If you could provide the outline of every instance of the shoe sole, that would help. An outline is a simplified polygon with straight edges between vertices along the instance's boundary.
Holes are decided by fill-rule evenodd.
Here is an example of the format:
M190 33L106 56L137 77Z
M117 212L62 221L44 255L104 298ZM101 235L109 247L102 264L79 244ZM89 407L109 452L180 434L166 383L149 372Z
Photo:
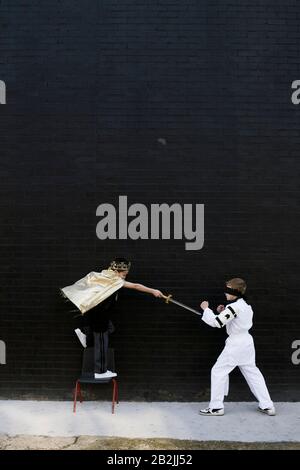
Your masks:
M224 412L223 414L218 414L204 413L199 412L200 415L205 416L215 416L213 417L219 416L217 417L221 416L224 416Z
M94 379L98 380L99 379L111 379L117 377L117 375L113 375L115 376L109 376L99 377L95 377L94 375Z
M263 410L258 408L258 411L269 416L276 416L276 412L269 413Z

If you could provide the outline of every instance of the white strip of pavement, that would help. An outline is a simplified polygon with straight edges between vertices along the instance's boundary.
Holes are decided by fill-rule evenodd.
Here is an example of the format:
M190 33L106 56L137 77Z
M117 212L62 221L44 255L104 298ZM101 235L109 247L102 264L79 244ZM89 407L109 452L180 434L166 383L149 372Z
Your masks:
M90 401L77 404L77 412L73 413L72 402L66 401L36 401L0 400L0 434L5 434L11 436L20 435L34 435L67 437L84 435L108 437L145 438L169 438L204 441L211 440L253 442L276 442L283 441L300 442L300 403L284 402L276 403L277 416L271 417L258 412L256 403L246 402L226 402L225 416L202 416L198 414L199 409L206 407L207 403L153 402L122 402L116 406L115 414L111 414L111 403Z

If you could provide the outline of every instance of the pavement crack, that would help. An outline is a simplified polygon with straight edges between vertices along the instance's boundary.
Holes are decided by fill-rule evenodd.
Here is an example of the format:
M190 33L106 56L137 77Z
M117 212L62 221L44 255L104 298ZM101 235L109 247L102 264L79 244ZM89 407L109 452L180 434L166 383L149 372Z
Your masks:
M70 447L77 444L79 437L80 436L76 436L73 441L73 442L70 443L64 446L60 447L61 450L66 450Z

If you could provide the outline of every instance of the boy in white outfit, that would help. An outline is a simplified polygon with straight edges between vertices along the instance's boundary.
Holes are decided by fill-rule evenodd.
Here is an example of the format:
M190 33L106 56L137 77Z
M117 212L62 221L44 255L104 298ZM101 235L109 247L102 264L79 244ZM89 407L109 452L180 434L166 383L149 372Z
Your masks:
M219 314L215 314L209 307L209 302L203 301L200 306L203 310L203 315L202 320L210 326L221 328L226 325L227 337L225 347L216 362L211 371L211 398L209 407L200 411L200 415L213 416L220 416L224 415L224 395L228 395L229 378L229 374L237 365L246 380L252 392L259 402L259 406L258 410L270 416L275 416L275 410L274 405L270 397L263 375L257 367L255 361L255 351L253 339L248 330L252 327L253 310L250 305L245 301L244 296L247 287L245 281L239 278L234 278L226 282L225 295L229 304L225 307L221 304L217 309Z

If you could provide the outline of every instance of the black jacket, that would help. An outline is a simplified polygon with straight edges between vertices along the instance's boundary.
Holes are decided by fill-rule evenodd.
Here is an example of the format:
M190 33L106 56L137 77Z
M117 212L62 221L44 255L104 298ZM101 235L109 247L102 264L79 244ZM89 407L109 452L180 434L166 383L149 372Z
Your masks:
M112 315L115 310L119 291L118 291L106 299L98 305L87 312L84 316L84 320L85 326L90 327L92 331L99 332L106 332L109 328L109 323Z

